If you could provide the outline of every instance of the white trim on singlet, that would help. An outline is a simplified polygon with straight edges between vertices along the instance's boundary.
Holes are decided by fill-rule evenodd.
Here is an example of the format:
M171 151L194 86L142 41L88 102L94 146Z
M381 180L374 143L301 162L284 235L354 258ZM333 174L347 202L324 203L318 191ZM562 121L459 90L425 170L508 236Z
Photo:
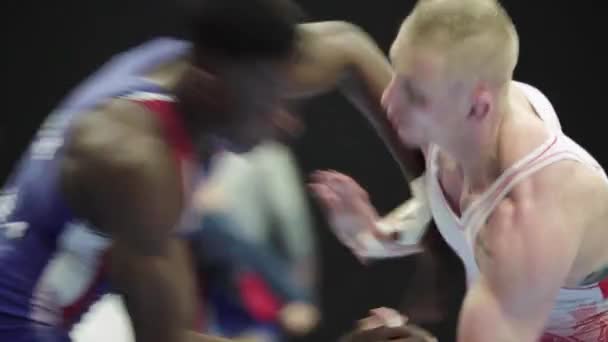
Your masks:
M472 221L481 204L489 200L494 193L502 186L506 179L511 177L526 165L538 158L548 151L557 141L559 136L563 135L559 121L553 107L546 97L537 89L524 83L514 81L513 83L523 91L528 101L541 120L545 123L550 132L549 138L542 144L525 156L506 169L490 187L479 196L472 201L463 212L459 216L448 203L447 207L453 217L460 227L467 227ZM436 162L438 155L439 147L432 145L429 150L429 159ZM442 188L440 195L445 202L449 203Z
M552 164L567 160L575 161L598 172L608 183L608 176L599 163L583 148L562 132L558 117L548 99L537 88L516 82L524 92L528 100L551 133L550 137L526 156L507 169L464 213L463 220L459 220L447 201L437 174L437 156L438 148L431 148L427 162L430 171L427 182L431 207L439 230L446 241L461 259L465 267L467 287L480 275L480 269L475 256L475 239L494 210L516 185L536 172ZM608 285L606 281L581 286L561 288L545 327L550 336L564 337L564 340L596 341L598 336L607 336L604 331L608 310Z
M67 223L57 240L57 247L42 271L33 290L30 305L30 318L35 322L52 325L58 325L74 322L63 322L64 318L70 320L76 317L64 317L64 310L78 304L85 304L86 297L93 286L103 264L102 256L111 244L109 237L99 234L96 229L81 221L72 221Z
M576 144L563 133L556 113L547 98L537 89L528 85L519 83L529 101L539 116L551 131L551 137L523 158L507 169L475 203L475 207L470 205L471 211L467 211L467 218L461 222L461 227L466 227L465 232L467 242L473 246L476 238L488 217L499 204L520 182L536 172L554 163L567 160L572 160L605 174L603 170L596 161L587 154L585 150Z
M460 216L450 206L439 179L438 158L439 149L436 145L429 148L427 166L431 172L429 172L431 190L434 194L428 196L436 196L444 213L440 214L443 220L449 220L453 223L444 223L450 225L454 224L463 235L467 247L456 241L457 248L473 248L475 239L486 220L503 198L521 181L535 172L553 163L564 160L575 160L602 173L606 176L601 167L587 152L564 134L561 130L561 125L553 107L546 97L540 91L533 87L519 82L514 82L524 93L528 101L539 117L545 124L549 131L549 136L545 141L505 170L491 186L479 196L464 210ZM477 268L476 262L472 260L475 265L469 265ZM465 255L470 253L462 251Z
M519 182L536 172L556 162L567 160L574 160L590 167L597 169L597 165L584 154L578 145L573 145L563 133L556 112L547 98L536 88L520 82L514 83L522 90L532 107L551 132L551 136L541 145L507 169L475 203L475 207L470 206L471 210L466 218L462 223L468 227L467 237L472 243L482 227L485 221L496 207Z
M491 193L494 197L489 197L486 201L480 204L474 215L468 223L467 238L473 243L480 230L483 228L485 220L490 216L492 212L509 193L515 186L528 177L538 171L556 162L567 160L573 160L581 163L586 164L582 157L578 155L573 151L568 150L555 144L554 147L541 154L537 160L533 161L512 173L509 178L500 183L496 190Z
M473 219L476 215L475 214L484 203L491 199L492 195L509 179L513 177L530 163L541 157L553 148L553 146L557 143L558 137L552 134L545 142L537 147L531 152L506 169L490 187L473 201L467 208L460 219L461 225L465 226L471 223Z
M158 93L142 91L138 91L121 96L120 98L137 101L152 101L156 100L160 101L175 102L177 99L173 96Z

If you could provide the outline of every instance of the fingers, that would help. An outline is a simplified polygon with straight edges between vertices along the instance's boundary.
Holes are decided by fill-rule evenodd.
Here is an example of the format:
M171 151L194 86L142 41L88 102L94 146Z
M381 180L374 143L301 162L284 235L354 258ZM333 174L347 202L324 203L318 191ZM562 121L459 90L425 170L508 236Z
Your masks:
M352 250L362 263L366 262L359 255L364 253L370 244L370 239L374 239L370 232L374 228L377 217L377 213L370 203L367 193L350 177L333 170L327 171L317 171L311 174L311 181L309 187L314 195L318 198L330 221L330 226L340 241Z
M437 339L429 332L415 325L407 325L406 328L410 336L403 341L412 341L412 342L416 341L433 342L437 342Z
M368 201L369 197L366 191L355 181L351 177L333 170L327 171L317 171L312 174L311 178L314 183L319 183L327 185L335 191L339 195L345 198L359 198Z
M339 203L340 200L335 192L331 188L326 185L322 183L314 183L309 185L309 187L313 193L320 201L324 208L325 209L331 211L329 212L338 210L340 206Z
M353 194L354 189L349 189L348 180L336 175L336 171L316 171L311 176L312 181L309 186L313 192L322 202L326 209L331 210L330 214L341 214L348 210L353 210L355 197Z

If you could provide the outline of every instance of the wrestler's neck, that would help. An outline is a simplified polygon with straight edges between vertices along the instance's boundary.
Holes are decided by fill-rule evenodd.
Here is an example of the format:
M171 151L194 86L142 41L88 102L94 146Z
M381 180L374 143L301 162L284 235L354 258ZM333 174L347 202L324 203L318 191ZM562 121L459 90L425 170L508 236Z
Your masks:
M463 142L462 144L458 144L454 152L456 159L460 161L460 166L463 172L465 184L472 191L483 191L494 182L500 176L503 171L503 166L500 159L501 144L504 139L504 123L519 115L511 97L511 92L507 90L499 97L498 104L489 115L488 119L482 132L476 137Z
M144 77L144 78L170 92L175 94L176 93L180 83L192 65L190 56L184 56L174 60L164 63L149 71ZM195 141L200 141L203 134L201 127L203 127L198 120L199 118L193 115L188 115L188 111L180 111L180 113L190 136Z

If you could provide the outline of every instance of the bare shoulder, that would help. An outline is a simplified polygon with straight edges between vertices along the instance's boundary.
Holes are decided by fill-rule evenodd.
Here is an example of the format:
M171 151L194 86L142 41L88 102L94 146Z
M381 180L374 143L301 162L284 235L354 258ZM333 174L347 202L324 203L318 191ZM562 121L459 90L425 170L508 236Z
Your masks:
M543 167L516 184L504 200L506 207L513 207L516 211L518 218L522 219L540 212L554 211L568 215L573 212L585 213L588 208L581 210L582 206L587 208L590 203L598 203L600 199L608 200L608 189L601 173L585 164L569 159L564 159ZM504 124L501 140L506 142L499 147L499 160L502 170L506 170L530 154L541 149L548 148L556 138L543 121L539 118L523 93L514 91L514 108L519 114L511 117ZM492 216L501 216L502 202ZM571 217L581 216L580 214Z
M529 291L532 285L546 283L550 281L556 284L565 284L570 279L581 279L581 275L588 274L589 269L574 268L575 263L585 259L578 259L582 244L595 223L605 220L605 204L608 199L605 181L601 177L598 172L576 161L564 160L546 167L517 184L507 197L502 200L492 213L475 241L476 257L483 272L493 277L496 286L511 282L515 279L521 279L521 292Z
M154 121L144 108L128 100L114 100L104 106L82 116L75 124L71 131L71 137L66 147L68 153L73 153L85 157L116 157L130 148L131 144L124 143L147 139L159 138L159 131ZM119 153L108 153L111 151Z
M608 198L608 184L599 172L586 165L574 160L563 160L542 168L518 183L513 188L492 214L491 218L501 221L507 217L518 220L528 220L532 216L548 216L551 212L551 216L558 216L568 220L573 220L582 215L590 213L594 206L606 202Z
M301 65L306 63L319 62L320 59L327 58L326 56L340 52L347 42L342 39L345 35L349 36L353 33L362 31L357 26L343 21L323 21L321 22L315 22L300 24L298 27L299 36L296 63ZM332 47L334 51L328 49Z
M360 31L361 29L355 25L351 23L344 21L321 21L317 22L313 22L300 24L298 28L303 35L310 34L316 35L321 34L337 34L350 32L355 31Z
M180 198L175 192L181 188L178 174L168 149L152 116L143 108L136 104L121 100L116 100L97 110L83 116L72 129L70 139L65 148L65 157L62 163L62 182L63 190L69 203L77 213L104 228L112 229L116 224L108 222L107 212L124 212L123 217L129 217L127 210L135 211L144 207L134 208L136 201L143 201L153 195L166 196L169 203L171 198Z

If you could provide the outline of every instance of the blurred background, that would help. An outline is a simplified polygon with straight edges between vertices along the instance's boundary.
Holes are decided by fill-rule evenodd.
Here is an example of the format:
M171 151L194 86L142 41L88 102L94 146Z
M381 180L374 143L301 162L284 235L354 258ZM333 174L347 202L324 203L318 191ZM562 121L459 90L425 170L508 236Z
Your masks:
M245 156L221 155L209 177L212 187L197 194L199 201L214 209L200 224L218 228L207 232L220 234L200 239L210 245L213 239L236 239L242 254L201 247L200 266L207 279L221 289L240 282L251 272L260 275L288 297L318 305L321 321L310 331L294 341L333 341L351 328L356 319L363 318L369 309L380 306L399 307L409 284L410 275L417 271L415 258L396 259L362 266L333 237L323 217L304 186L309 173L317 169L335 169L351 175L367 189L380 212L387 212L407 197L406 185L392 159L366 120L336 92L297 105L297 110L301 115L303 130L299 138L285 143L270 143ZM91 0L85 1L59 0L54 2L5 1L2 6L7 21L2 44L4 96L5 109L0 117L0 180L4 180L40 123L61 98L75 85L114 54L158 35L180 35L181 25L173 0ZM605 129L598 121L604 119L604 60L600 49L606 40L598 4L590 1L566 2L540 0L536 1L502 1L517 25L521 38L521 56L516 78L540 88L550 99L557 110L566 132L590 151L603 165L608 165L608 151L604 142ZM400 23L414 5L414 0L351 1L301 0L310 20L346 20L359 24L387 51ZM99 305L74 332L78 341L128 341L128 329L115 297ZM462 286L460 268L453 267L453 304L449 315L440 323L429 327L443 341L452 341ZM209 292L209 296L217 300L235 295ZM100 336L98 326L104 327L111 336ZM208 313L219 322L221 316L230 314ZM216 329L239 329L225 326ZM250 198L265 198L251 202Z

